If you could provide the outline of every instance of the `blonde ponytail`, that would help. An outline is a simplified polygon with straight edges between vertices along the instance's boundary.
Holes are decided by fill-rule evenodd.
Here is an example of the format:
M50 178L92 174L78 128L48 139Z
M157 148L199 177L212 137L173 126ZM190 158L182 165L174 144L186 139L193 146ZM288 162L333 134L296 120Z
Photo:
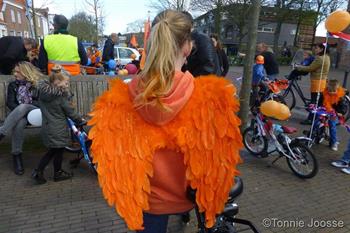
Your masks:
M150 39L147 46L147 54L145 66L140 75L139 89L142 91L135 99L135 106L141 106L149 104L158 106L166 110L168 109L161 103L161 98L167 94L171 88L173 83L173 79L175 72L175 61L179 52L186 41L190 40L191 22L187 16L182 13L177 11L168 10L159 14L156 18L158 21L153 27L151 32Z

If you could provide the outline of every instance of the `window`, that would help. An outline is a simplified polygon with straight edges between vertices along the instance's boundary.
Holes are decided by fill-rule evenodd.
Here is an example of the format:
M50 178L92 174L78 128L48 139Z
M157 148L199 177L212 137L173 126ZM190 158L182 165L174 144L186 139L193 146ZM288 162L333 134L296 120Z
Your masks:
M11 16L12 22L16 23L14 22L16 22L15 13L13 9L11 9Z
M22 32L17 32L17 36L22 37Z
M4 21L2 20L4 20L4 16L3 12L0 12L0 20Z
M17 12L17 19L19 24L21 24L21 13L19 12Z
M10 31L9 34L9 36L15 36L15 31Z
M24 38L29 38L29 34L28 31L24 31Z
M290 35L295 35L296 33L296 29L294 29L290 31Z
M270 27L263 27L259 26L257 30L258 32L273 33L274 33L274 29Z
M7 35L6 30L2 30L2 36L6 36Z
M124 58L128 59L132 57L130 56L134 53L129 49L123 48L119 48L119 58L122 59L126 59Z

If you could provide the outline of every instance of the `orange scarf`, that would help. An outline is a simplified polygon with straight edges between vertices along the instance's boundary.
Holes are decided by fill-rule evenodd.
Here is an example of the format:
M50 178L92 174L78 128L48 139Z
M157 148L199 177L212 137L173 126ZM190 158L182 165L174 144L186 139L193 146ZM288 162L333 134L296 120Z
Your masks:
M327 111L332 111L333 109L333 105L338 103L339 102L341 98L345 96L345 89L341 87L339 87L336 92L337 93L329 93L327 88L323 93L323 104Z

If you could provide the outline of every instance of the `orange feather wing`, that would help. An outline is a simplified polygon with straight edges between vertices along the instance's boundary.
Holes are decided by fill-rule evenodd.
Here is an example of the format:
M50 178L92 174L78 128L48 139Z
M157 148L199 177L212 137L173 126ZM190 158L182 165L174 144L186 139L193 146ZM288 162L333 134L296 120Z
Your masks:
M93 110L90 114L93 118L88 122L92 127L89 133L89 137L92 141L91 149L93 157L93 162L97 164L98 179L105 198L110 205L115 207L121 217L124 218L129 228L133 230L142 229L143 220L142 211L149 209L148 198L150 191L150 184L148 176L153 176L152 160L154 152L157 148L164 147L164 137L159 134L136 113L128 94L128 87L120 80L116 80L111 82L111 89L103 94L95 103Z
M206 226L211 227L215 224L215 215L221 213L228 198L228 193L234 182L233 177L238 174L236 167L241 161L239 151L243 146L239 127L240 123L240 119L235 114L239 109L239 102L235 96L236 90L234 86L226 80L212 76L196 78L194 91L189 102L170 126L176 136L177 143L184 155L184 161L187 168L186 175L192 188L197 189L196 200L201 212L205 212L206 218Z

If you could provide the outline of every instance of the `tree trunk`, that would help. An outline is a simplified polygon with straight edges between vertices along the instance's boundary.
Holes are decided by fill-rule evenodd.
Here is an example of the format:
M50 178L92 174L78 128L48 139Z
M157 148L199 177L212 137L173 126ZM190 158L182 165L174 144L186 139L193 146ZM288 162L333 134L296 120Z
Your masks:
M244 68L242 84L240 94L240 109L239 116L242 122L241 126L241 130L245 129L247 125L248 121L249 107L249 103L251 88L252 74L252 70L253 62L255 54L257 37L257 31L260 11L261 1L259 0L252 0L252 6L250 16L251 16L249 24L248 36L247 55L246 53Z
M278 50L279 40L282 24L282 22L280 21L278 22L277 23L277 24L274 34L273 49L275 54L278 54L279 48Z

